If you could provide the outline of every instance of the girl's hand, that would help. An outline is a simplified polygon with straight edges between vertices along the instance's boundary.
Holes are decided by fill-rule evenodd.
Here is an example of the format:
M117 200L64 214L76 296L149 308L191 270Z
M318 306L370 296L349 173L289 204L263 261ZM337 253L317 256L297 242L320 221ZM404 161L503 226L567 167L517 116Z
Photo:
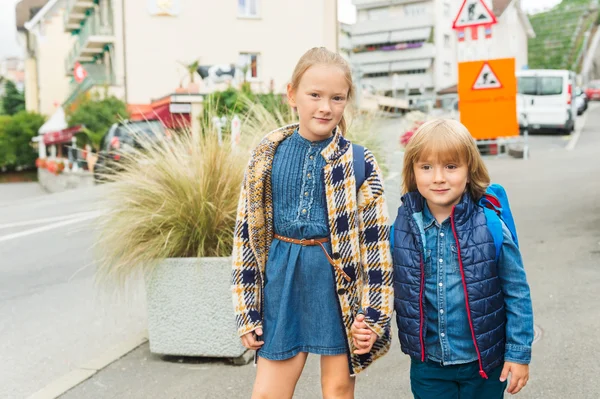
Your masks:
M510 362L505 362L500 378L500 381L504 382L508 378L508 374L511 373L510 383L508 387L507 392L511 394L516 394L527 384L529 377L529 365L524 365L516 363Z
M242 336L241 339L243 346L249 349L256 350L258 350L264 343L264 341L260 341L255 338L255 334L258 336L262 336L263 332L261 328L257 328L257 329Z
M364 314L358 314L351 328L351 331L354 345L357 349L352 353L357 354L364 354L369 353L373 345L378 337L368 326L364 321Z

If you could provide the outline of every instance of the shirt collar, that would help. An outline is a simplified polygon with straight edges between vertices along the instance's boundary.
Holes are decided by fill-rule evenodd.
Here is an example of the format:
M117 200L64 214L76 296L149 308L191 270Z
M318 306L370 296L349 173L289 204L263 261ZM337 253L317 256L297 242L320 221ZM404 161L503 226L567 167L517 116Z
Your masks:
M426 230L438 223L431 213L426 202L427 201L424 201L423 214L423 222L424 230Z
M332 141L334 136L332 136L323 140L312 142L301 136L298 129L296 129L290 139L299 144L305 147L311 147L319 149L324 149Z

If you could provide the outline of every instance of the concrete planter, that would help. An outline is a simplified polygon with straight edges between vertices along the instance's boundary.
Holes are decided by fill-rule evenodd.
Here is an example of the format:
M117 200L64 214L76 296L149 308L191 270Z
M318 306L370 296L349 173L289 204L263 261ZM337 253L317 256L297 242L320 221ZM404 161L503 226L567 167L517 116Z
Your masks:
M45 169L38 168L38 182L45 190L51 193L63 192L64 191L74 189L95 186L93 175L90 171L67 172L63 172L58 175L52 173Z
M148 314L148 332L151 352L156 354L190 356L239 358L247 350L242 346L237 333L231 298L230 284L231 272L231 258L171 258L161 262L146 276L146 283Z

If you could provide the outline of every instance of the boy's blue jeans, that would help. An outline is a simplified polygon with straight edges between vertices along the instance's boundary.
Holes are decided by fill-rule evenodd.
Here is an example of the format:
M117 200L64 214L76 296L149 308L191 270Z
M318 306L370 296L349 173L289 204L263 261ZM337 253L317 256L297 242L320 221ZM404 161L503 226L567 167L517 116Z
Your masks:
M479 374L479 367L477 362L473 362L464 364L443 366L439 363L430 361L422 362L411 358L411 367L410 371L411 389L415 399L503 399L507 383L499 380L502 370L501 365L488 374L489 379L483 379Z

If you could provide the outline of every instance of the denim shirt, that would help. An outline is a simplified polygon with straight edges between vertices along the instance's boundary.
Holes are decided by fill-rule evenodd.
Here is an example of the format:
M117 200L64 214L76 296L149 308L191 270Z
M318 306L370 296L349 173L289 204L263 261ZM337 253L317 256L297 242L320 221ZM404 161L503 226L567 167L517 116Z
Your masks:
M294 238L317 238L329 236L329 229L323 169L326 164L325 160L321 155L321 151L332 141L333 136L324 140L312 142L301 136L297 129L293 134L279 145L273 158L272 191L274 214L274 230L276 234Z
M439 224L425 205L423 213L423 226L425 234L425 302L427 325L425 344L428 359L447 365L468 363L477 360L477 354L473 341L466 310L465 297L457 251L456 242L453 235L450 218ZM521 364L529 364L531 357L531 347L534 335L532 306L527 282L520 251L513 241L509 230L503 225L503 243L499 259L498 271L503 293L507 318L505 360Z

